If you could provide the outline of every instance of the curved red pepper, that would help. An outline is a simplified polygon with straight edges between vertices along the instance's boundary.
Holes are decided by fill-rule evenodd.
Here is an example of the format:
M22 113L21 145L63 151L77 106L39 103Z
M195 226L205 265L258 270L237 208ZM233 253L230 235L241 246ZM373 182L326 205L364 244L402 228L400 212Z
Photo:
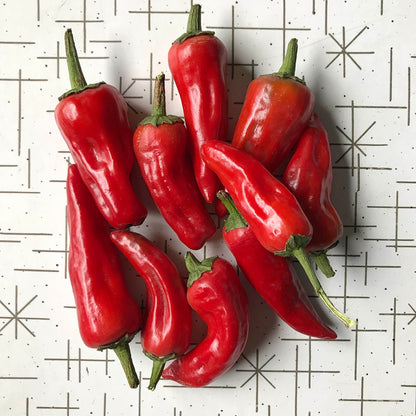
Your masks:
M267 250L279 255L296 257L306 272L311 283L320 298L331 311L349 328L355 323L337 310L324 292L306 253L305 248L311 239L313 229L308 219L293 194L258 161L252 156L222 141L209 141L202 147L202 156L212 170L216 172L225 187L230 194L237 208L249 225L259 241Z
M70 150L71 154L79 169L82 178L92 195L102 214L111 225L116 228L124 228L130 225L136 225L141 223L147 215L146 209L139 200L135 193L130 181L130 175L134 162L134 155L132 143L133 134L128 121L127 105L124 99L117 89L104 83L87 85L80 67L71 31L69 28L65 35L68 67L70 75L72 89L61 98L55 110L55 118L62 135Z
M176 360L164 370L162 376L167 379L173 380L183 385L193 387L200 387L208 384L232 367L240 356L247 342L249 325L249 309L247 296L233 267L225 260L215 257L209 258L200 262L189 252L186 256L186 264L190 272L187 296L189 304L206 323L208 327L206 337L193 349L182 357Z
M273 173L285 159L306 127L314 109L314 97L310 89L298 78L294 77L297 51L297 39L292 39L289 43L284 61L279 72L268 75L263 75L252 81L249 85L240 115L235 128L232 143L236 147L252 155Z
M185 121L190 134L192 145L191 151L196 179L201 193L207 202L213 202L217 192L220 188L220 182L214 173L210 170L202 159L200 153L201 145L207 141L213 139L225 140L227 136L228 112L228 100L226 84L226 49L223 43L211 32L201 31L201 6L195 3L190 10L187 32L175 41L169 50L168 59L169 66L181 98Z
M256 290L276 313L283 320L295 330L309 336L327 339L333 339L337 337L336 333L322 321L303 289L302 284L290 260L274 254L267 250L259 243L252 230L236 208L230 197L224 191L217 194L229 211L229 215L225 222L223 230L223 237L226 244L235 258L241 270Z
M147 292L147 300L145 320L141 333L141 341L144 353L153 361L153 366L149 389L154 390L162 372L166 362L184 354L189 347L192 325L190 308L187 302L184 281L172 261L158 248L143 236L127 231L114 231L111 235L112 240L127 258L145 281Z
M306 249L313 254L313 258L329 278L334 274L324 253L328 249L336 243L343 234L343 226L340 218L330 199L332 180L332 169L330 148L326 131L316 114L311 119L307 128L302 135L294 153L289 162L284 173L283 182L293 193L313 226L313 233L312 238Z
M216 226L207 209L203 198L196 183L189 153L189 138L187 130L179 117L166 115L164 85L164 75L160 74L156 79L152 115L144 119L137 128L134 135L134 151L144 180L154 201L162 215L184 244L195 250L200 249L204 244L216 231Z
M137 387L138 379L132 363L128 344L140 327L142 319L141 311L137 303L129 292L125 284L116 248L111 241L109 225L101 215L91 195L82 180L76 165L72 164L68 170L67 185L67 197L68 201L67 210L70 243L68 259L68 269L76 305L80 333L84 342L88 347L102 349L109 348L115 351L120 360L131 387Z

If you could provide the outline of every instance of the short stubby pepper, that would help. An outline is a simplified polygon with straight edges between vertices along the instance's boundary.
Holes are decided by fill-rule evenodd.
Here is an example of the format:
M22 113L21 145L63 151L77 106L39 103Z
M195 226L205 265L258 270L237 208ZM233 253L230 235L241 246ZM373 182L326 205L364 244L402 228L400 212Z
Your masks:
M202 31L201 26L201 8L200 4L194 4L191 9L188 20L187 32L175 41L168 52L168 63L174 80L181 98L185 121L190 134L192 144L191 149L195 176L201 193L207 202L213 202L220 187L220 182L216 176L208 167L201 157L200 150L203 143L212 139L223 140L227 139L228 115L228 99L226 81L226 68L227 64L226 49L223 43L215 36L214 32Z
M138 198L130 181L130 176L134 163L134 155L132 142L133 134L129 124L127 104L118 90L113 86L103 83L87 85L80 66L71 30L69 28L65 34L65 41L67 53L67 60L72 89L62 96L55 110L55 120L75 162L78 166L82 179L93 196L96 203L102 214L113 227L118 229L142 223L147 214L147 210Z
M68 269L76 306L79 328L82 339L87 346L101 350L108 348L113 349L119 358L127 377L129 384L132 388L137 387L139 382L130 355L129 343L140 328L142 321L142 315L139 305L127 289L118 256L117 250L110 238L110 227L99 211L90 193L84 184L76 165L72 164L68 168L67 187L67 213L70 241L68 260Z
M134 149L136 157L142 176L153 199L163 217L184 244L191 249L195 250L200 249L211 236L215 233L217 228L206 207L204 200L196 182L192 167L192 163L189 152L189 134L183 122L179 117L166 114L164 83L164 73L156 77L154 92L152 114L141 121L134 134Z
M339 240L343 232L343 224L336 210L331 201L332 173L331 153L326 130L316 114L314 114L298 143L296 149L285 170L283 178L283 182L295 196L313 226L313 233L312 238L306 249L312 254L313 258L323 272L330 278L334 273L327 259L325 252Z
M312 92L301 79L295 77L295 71L297 52L297 39L292 39L288 45L287 52L280 70L276 73L261 76L253 80L248 87L241 112L235 128L232 143L236 147L252 155L272 172L276 171L295 145L306 126L312 114L315 100Z
M226 244L235 258L242 272L260 295L276 313L280 318L297 331L309 336L325 339L335 339L337 334L322 321L303 288L302 283L296 272L290 259L278 256L265 249L258 241L250 227L235 206L229 195L221 191L217 194L229 211L229 215L225 221L223 229L223 237Z
M259 241L267 250L282 256L293 256L300 262L317 294L327 307L333 313L349 328L356 323L337 310L325 293L315 273L305 249L312 237L313 228L294 195L257 160L252 156L222 141L210 141L203 145L202 154L204 159L212 170L217 173L223 184L231 196L237 208L249 225Z
M173 262L157 247L150 241L141 235L127 231L114 231L111 235L112 240L127 258L146 283L147 295L145 321L141 333L141 342L144 353L153 361L153 366L149 386L149 390L154 390L161 375L166 362L184 354L190 345L191 332L192 326L191 311L186 298L185 282Z
M225 260L215 257L205 259L200 262L189 252L186 256L186 264L189 271L187 298L190 305L207 325L207 333L204 339L194 348L171 364L162 373L163 378L170 379L188 387L201 387L210 383L233 366L243 351L248 338L249 322L249 309L248 298L232 265Z

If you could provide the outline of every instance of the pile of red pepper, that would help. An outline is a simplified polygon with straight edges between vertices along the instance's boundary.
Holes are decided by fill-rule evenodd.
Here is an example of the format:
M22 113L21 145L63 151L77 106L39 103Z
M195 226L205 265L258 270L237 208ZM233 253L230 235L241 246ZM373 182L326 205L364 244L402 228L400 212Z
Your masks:
M231 143L226 143L228 122L226 72L226 47L213 33L201 30L201 7L193 4L189 15L187 31L174 42L168 53L169 66L181 98L185 120L166 113L164 74L156 78L152 113L139 124L133 134L128 122L126 102L117 89L105 83L87 84L83 76L70 28L65 35L68 67L72 89L60 97L55 113L57 124L70 150L75 163L69 166L67 179L68 221L70 235L69 272L75 299L81 336L87 347L115 349L131 387L137 387L138 381L128 344L140 329L143 352L154 362L149 387L153 390L161 377L189 386L205 386L234 365L244 349L249 334L249 315L248 298L232 265L224 259L213 257L199 261L190 251L184 258L189 274L186 284L173 262L147 238L130 230L129 226L140 226L148 212L137 196L130 179L135 157L151 197L166 222L189 249L198 251L213 236L217 228L207 209L207 203L214 203L218 216L226 216L222 236L246 278L276 313L295 330L312 337L335 339L337 334L324 323L308 298L291 260L295 257L304 269L319 298L348 328L355 323L337 310L325 293L316 275L311 258L328 278L334 273L325 254L342 236L342 223L330 199L332 176L331 155L326 131L314 110L314 96L303 80L295 76L297 40L290 40L283 65L277 73L261 76L250 83ZM146 283L146 300L144 315L126 285L119 259L121 251ZM189 351L192 328L191 307L207 325L206 337ZM281 181L275 175L278 170L284 173Z

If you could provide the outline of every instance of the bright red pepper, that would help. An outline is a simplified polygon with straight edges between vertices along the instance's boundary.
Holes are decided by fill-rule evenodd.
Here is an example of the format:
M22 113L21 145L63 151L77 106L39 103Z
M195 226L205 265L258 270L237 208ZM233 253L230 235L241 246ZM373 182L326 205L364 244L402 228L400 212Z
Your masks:
M190 341L192 325L190 308L187 302L184 280L171 260L156 246L143 236L127 231L114 231L111 235L112 240L127 258L145 282L147 291L147 300L145 320L141 333L141 341L144 353L153 361L153 366L149 389L154 390L167 361L175 358L184 354L190 345Z
M226 82L226 49L223 43L211 32L201 30L201 5L195 4L191 9L188 21L187 32L175 41L169 50L168 59L169 66L181 98L185 121L190 134L192 144L191 151L196 179L201 192L207 202L213 202L220 187L220 182L214 173L210 170L202 159L200 153L201 145L207 141L214 139L226 140L227 136L228 112L228 100Z
M188 132L180 118L166 114L164 83L164 74L156 76L152 115L144 119L137 128L134 135L134 151L144 180L154 201L162 215L184 244L194 250L200 249L204 244L216 231L216 226L207 209L196 182L189 153L189 137Z
M325 293L311 265L305 248L311 239L313 230L309 221L293 194L258 161L252 156L222 141L211 141L203 145L202 154L204 159L212 170L216 172L225 187L230 194L237 208L249 225L259 241L267 250L279 255L296 257L306 272L311 283L320 298L331 311L349 328L355 323L337 310Z
M223 238L231 252L234 256L241 270L256 290L276 313L283 320L295 330L309 336L327 339L335 339L337 334L322 321L303 289L302 284L290 260L274 254L267 250L259 243L252 230L236 208L231 198L224 191L217 194L229 211L229 215L225 222L223 230Z
M68 168L67 187L67 212L70 241L68 260L68 268L76 305L80 333L84 342L88 347L102 349L108 348L113 349L119 358L127 377L130 387L135 388L138 384L138 379L130 355L129 343L138 331L142 321L142 314L139 306L127 289L124 279L116 248L111 241L109 225L99 211L90 193L83 183L77 167L74 163Z
M326 130L315 113L307 128L302 135L294 153L289 162L284 173L283 182L295 196L313 226L313 233L312 238L306 249L311 252L315 261L324 273L329 277L335 275L325 255L325 251L335 244L343 234L343 224L330 198L332 182L332 169L330 148Z
M314 96L310 89L305 85L304 81L294 76L296 63L297 49L297 39L292 39L289 43L284 61L279 72L258 77L249 84L241 112L235 128L232 143L236 147L252 155L273 173L286 158L306 127L314 109Z
M171 379L185 386L196 387L204 386L211 382L232 367L240 356L247 342L249 325L249 308L247 296L233 267L225 260L215 257L205 259L200 263L190 252L186 256L186 264L190 273L188 281L188 289L187 296L189 304L204 321L208 327L206 336L197 346L182 357L176 360L164 370L162 376L167 379Z
M117 89L105 83L87 85L82 73L73 39L71 30L67 29L65 36L67 55L67 60L72 89L62 96L55 110L55 116L56 122L71 152L72 157L77 164L82 178L93 197L102 214L111 225L116 228L124 228L130 225L139 225L146 216L147 212L135 193L130 180L130 175L134 162L134 155L132 143L133 134L128 121L127 105L124 99Z

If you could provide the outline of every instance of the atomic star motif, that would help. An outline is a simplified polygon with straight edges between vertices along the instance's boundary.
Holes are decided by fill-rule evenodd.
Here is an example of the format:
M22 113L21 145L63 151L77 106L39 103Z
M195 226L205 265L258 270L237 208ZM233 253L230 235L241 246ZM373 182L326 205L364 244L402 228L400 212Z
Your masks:
M33 336L36 334L26 325L27 321L32 320L49 320L49 318L22 316L22 312L37 298L37 294L33 297L21 307L19 307L18 291L18 287L16 285L15 289L15 293L14 306L13 310L6 305L1 299L0 301L0 305L2 305L6 310L8 314L7 316L0 316L0 320L7 320L0 328L0 333L8 326L12 323L14 323L14 329L15 339L19 338L18 337L18 331L19 325L23 327L28 332Z
M345 27L342 27L342 41L337 40L334 35L329 35L334 42L339 46L340 50L336 51L330 51L326 54L336 55L328 64L325 68L327 68L330 66L341 57L342 59L343 77L346 78L346 72L347 56L361 71L361 66L357 62L353 55L374 54L374 51L352 51L348 49L352 44L368 27L364 27L359 33L354 36L352 40L347 43L345 31Z

